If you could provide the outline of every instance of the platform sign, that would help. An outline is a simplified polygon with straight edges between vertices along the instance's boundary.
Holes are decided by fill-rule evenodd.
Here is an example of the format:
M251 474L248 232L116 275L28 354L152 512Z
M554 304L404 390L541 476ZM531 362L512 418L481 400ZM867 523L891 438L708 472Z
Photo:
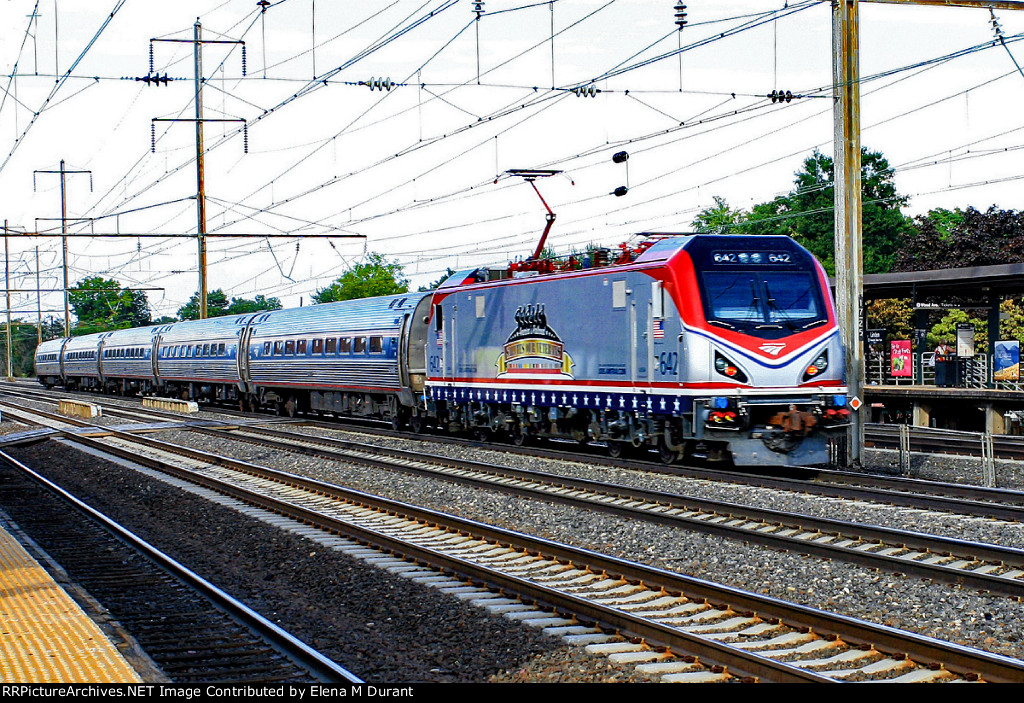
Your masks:
M869 345L874 344L882 344L884 341L886 330L884 329L867 329L867 342Z
M956 355L961 358L971 358L975 356L974 338L975 328L973 324L969 323L958 323L956 330Z
M1019 340L1000 340L995 342L994 349L994 358L993 362L994 380L999 381L1018 381L1020 377L1019 368Z
M893 340L890 342L891 356L891 376L896 377L911 377L913 372L912 361L912 340Z

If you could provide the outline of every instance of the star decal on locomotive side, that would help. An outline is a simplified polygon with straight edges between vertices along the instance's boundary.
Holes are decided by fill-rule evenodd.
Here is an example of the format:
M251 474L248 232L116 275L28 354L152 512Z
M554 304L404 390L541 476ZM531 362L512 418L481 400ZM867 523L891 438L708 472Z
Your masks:
M570 355L565 351L564 344L558 335L548 324L543 304L527 304L518 307L515 314L517 327L509 336L504 345L503 351L497 359L498 377L513 376L555 375L564 378L573 379L572 370L574 363Z

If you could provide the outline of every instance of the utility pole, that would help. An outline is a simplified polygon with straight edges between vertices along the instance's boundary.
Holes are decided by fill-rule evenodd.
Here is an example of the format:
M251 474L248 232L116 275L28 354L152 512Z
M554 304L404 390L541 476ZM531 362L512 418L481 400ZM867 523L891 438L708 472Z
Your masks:
M864 357L862 215L859 72L859 0L833 0L834 154L834 186L836 287L837 307L842 340L846 350L846 372L852 409L846 461L852 468L860 468L864 438L864 419L858 410L863 404ZM1012 10L1024 10L1024 2L1013 0L863 0L875 3Z
M194 96L195 116L193 120L181 119L157 118L152 122L165 121L170 122L191 121L195 123L196 136L197 214L198 267L199 285L199 311L200 319L207 318L207 274L205 176L203 129L204 122L246 122L242 119L204 119L203 114L203 85L205 81L202 70L202 47L203 43L220 44L238 44L242 46L242 72L245 76L245 46L243 41L235 40L203 40L201 24L198 17L193 28L193 40L169 39L151 39L151 42L192 42L194 51ZM159 84L160 79L166 85L169 78L155 79L153 75L149 75L145 78L136 78L148 83ZM151 60L150 73L153 73L151 43ZM247 130L246 132L246 153L247 151ZM153 140L155 146L155 130Z
M68 252L67 225L66 178L67 174L90 174L90 189L91 187L91 170L66 170L65 162L62 158L59 171L45 170L36 170L33 174L59 174L61 187L61 217L63 276L64 316L64 336L70 336L70 311L68 290L69 289Z
M204 165L202 86L203 82L202 63L202 48L201 25L197 17L194 27L195 112L197 181L197 228L199 279L199 307L200 319L207 318L207 263L206 240L206 215Z
M41 306L40 272L39 255L39 250L38 245L35 248L36 272L37 313L37 346L42 343Z
M7 359L6 370L6 378L12 379L12 355L13 351L12 336L10 277L8 240L8 222L5 218L4 227L5 271L5 280L7 311L6 336Z

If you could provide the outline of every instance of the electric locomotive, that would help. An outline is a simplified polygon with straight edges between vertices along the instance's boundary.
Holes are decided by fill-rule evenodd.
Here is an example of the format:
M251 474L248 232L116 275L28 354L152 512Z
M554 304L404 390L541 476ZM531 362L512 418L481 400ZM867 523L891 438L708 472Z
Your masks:
M682 457L734 460L736 464L783 465L827 462L827 437L848 421L843 373L844 359L832 300L824 270L806 250L787 237L687 235L653 235L635 257L623 256L619 265L595 266L549 273L526 270L510 277L483 270L461 272L451 278L434 293L427 349L426 414L453 428L510 435L518 443L545 436L607 443L613 456L633 448L657 449L666 462Z

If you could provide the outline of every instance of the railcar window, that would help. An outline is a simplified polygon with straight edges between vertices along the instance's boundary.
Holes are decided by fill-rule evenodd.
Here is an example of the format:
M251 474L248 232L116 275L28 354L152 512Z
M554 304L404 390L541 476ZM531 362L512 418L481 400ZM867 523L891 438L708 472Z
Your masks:
M369 339L369 349L370 353L382 353L383 347L382 337L378 336L371 336Z
M274 355L283 355L284 346L281 341L274 341Z
M209 344L205 344L203 345L202 354L205 358L206 357L210 356L210 346Z
M312 353L319 354L323 352L323 339L313 339L312 342Z
M218 354L222 356L226 356L227 355L226 351L226 347L225 343L219 343L218 348Z
M341 338L340 341L340 347L339 351L342 353L351 353L352 349L352 340L349 338Z
M353 349L354 353L364 353L366 350L366 338L362 337L356 337L353 342Z
M263 346L263 355L266 356L270 355L271 351L271 343L269 342L265 342Z
M301 355L305 355L307 350L307 340L303 339L301 340L297 340L296 345L296 353Z
M294 355L295 353L296 344L294 340L287 340L285 343L285 355Z
M337 352L337 338L326 338L325 347L325 353L329 354L333 354Z

